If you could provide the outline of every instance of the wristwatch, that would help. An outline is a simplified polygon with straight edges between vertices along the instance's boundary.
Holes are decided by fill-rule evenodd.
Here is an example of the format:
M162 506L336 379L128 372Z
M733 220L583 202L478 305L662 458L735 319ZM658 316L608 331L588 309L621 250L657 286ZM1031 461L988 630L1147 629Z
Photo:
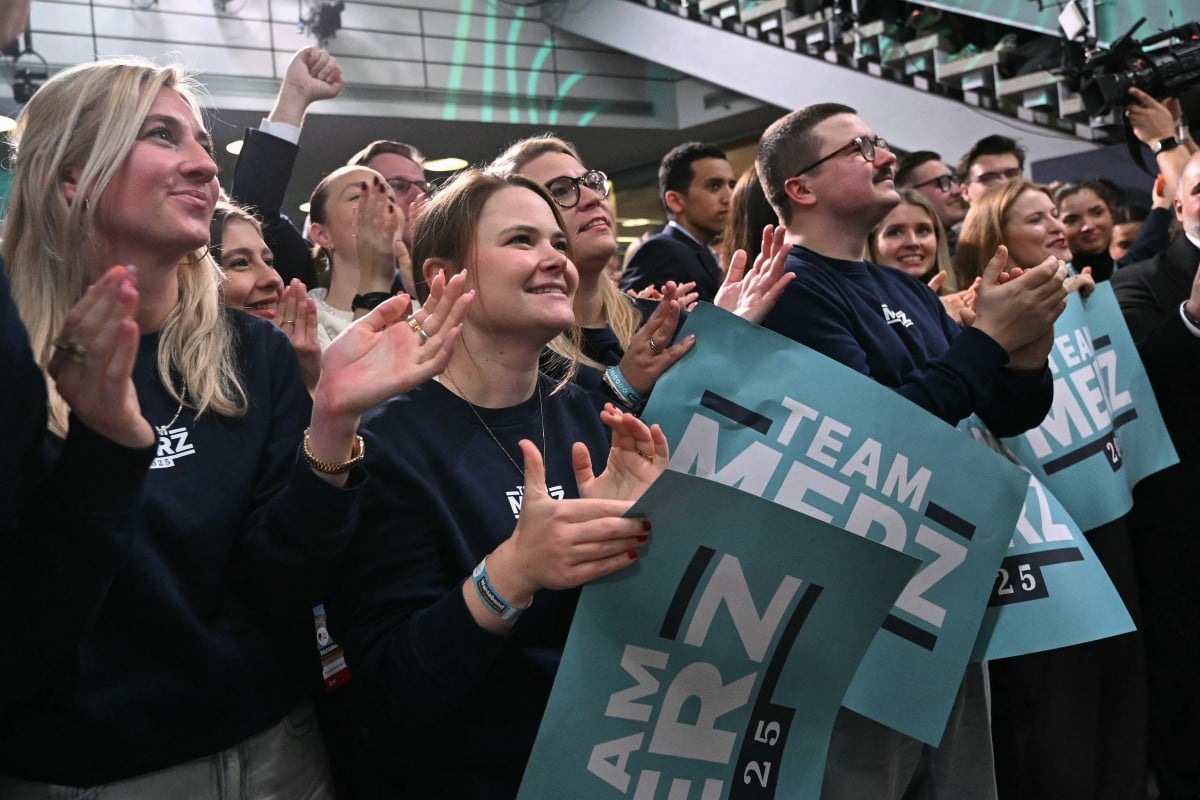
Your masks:
M1174 136L1170 136L1156 142L1151 148L1154 155L1157 155L1163 152L1171 150L1179 146L1182 143Z

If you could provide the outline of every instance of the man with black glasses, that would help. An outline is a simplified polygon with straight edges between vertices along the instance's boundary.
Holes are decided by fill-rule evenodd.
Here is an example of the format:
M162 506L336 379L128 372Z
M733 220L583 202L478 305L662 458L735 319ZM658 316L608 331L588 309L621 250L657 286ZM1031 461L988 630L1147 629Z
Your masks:
M896 166L895 183L896 188L911 188L921 192L931 203L946 233L947 244L952 256L958 236L956 228L966 215L967 206L963 198L963 187L957 175L942 160L938 153L931 151L915 151L901 158Z
M960 161L957 173L962 182L963 197L968 204L973 203L991 186L1022 177L1026 152L1014 139L1000 135L989 135L977 141Z
M789 233L788 270L797 274L763 324L869 376L952 425L976 412L998 436L1015 435L1039 424L1050 407L1053 392L1046 359L1053 342L1053 323L1065 306L1064 269L1048 263L1001 282L1006 258L994 258L983 275L973 327L964 329L949 319L936 295L911 275L862 260L870 231L901 201L894 187L895 156L853 109L842 104L826 103L800 109L773 123L762 137L756 163L764 191ZM840 711L829 751L822 795L823 800L900 800L904 797L933 796L988 800L996 796L982 672L969 667L939 748L929 746L846 709Z

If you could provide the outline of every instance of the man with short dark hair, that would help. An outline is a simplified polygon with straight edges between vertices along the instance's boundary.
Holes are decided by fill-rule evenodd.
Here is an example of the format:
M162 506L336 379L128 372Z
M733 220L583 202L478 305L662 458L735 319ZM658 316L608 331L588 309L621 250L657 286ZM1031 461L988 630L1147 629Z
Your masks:
M952 256L957 239L956 227L965 217L967 206L963 199L963 186L958 176L942 160L938 153L931 151L915 151L901 158L897 165L895 176L896 188L910 188L919 191L930 201L945 231L948 245Z
M670 220L662 232L646 241L632 259L622 275L621 288L638 291L651 286L660 287L668 281L695 282L699 299L711 302L720 286L724 274L708 246L721 234L727 219L736 178L724 152L714 145L691 142L674 147L662 160L659 170L660 193Z
M414 203L428 199L430 188L423 169L424 157L416 147L405 143L389 140L375 140L346 161L348 166L365 166L379 172L395 192L398 206L407 218ZM411 237L406 233L406 243L410 243Z
M1050 407L1053 393L1047 359L1053 340L1053 322L1065 307L1064 266L1048 262L1001 281L1005 259L998 253L983 273L973 327L964 329L949 319L936 295L911 275L862 260L870 232L899 202L893 171L896 159L884 141L848 106L828 102L795 111L772 124L761 139L756 165L764 191L785 226L792 246L786 268L796 274L763 324L873 378L953 426L974 412L999 436L1015 435L1039 424ZM822 793L823 800L895 800L915 796L953 797L957 800L989 800L996 796L983 677L978 667L969 667L940 747L934 749L845 708L840 712L832 737Z
M989 135L977 141L959 162L958 175L962 182L964 199L969 204L973 203L991 186L1019 178L1023 175L1026 152L1013 138L1001 135Z

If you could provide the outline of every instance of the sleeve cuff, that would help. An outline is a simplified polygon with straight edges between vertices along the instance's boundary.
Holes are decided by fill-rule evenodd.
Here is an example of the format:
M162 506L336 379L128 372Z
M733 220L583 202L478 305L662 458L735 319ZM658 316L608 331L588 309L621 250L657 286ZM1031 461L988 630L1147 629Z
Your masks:
M1179 305L1179 315L1185 327L1193 337L1200 338L1200 328L1190 320L1185 310L1186 300Z
M263 118L258 129L264 133L287 141L292 144L298 144L301 132L301 128L290 123L278 122L273 122L266 118Z

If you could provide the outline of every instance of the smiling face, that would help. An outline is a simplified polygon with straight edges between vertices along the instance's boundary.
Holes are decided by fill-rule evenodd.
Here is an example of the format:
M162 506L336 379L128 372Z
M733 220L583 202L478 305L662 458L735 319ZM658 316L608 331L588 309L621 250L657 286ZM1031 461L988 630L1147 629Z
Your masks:
M477 289L478 295L468 314L468 326L480 334L493 338L517 334L540 347L574 323L572 300L578 284L578 272L567 257L568 241L544 198L525 188L507 187L496 192L486 201L476 229L469 283Z
M178 92L165 87L159 90L146 118L139 128L134 145L107 187L96 209L96 235L106 248L106 256L125 263L148 264L167 259L178 262L186 253L206 245L218 192L217 167L212 155L211 138L203 126L196 112ZM74 198L74 184L69 181L63 186L69 200Z
M1002 232L1003 242L1008 248L1010 265L1027 269L1036 266L1050 256L1066 261L1070 261L1071 253L1067 241L1064 227L1058 218L1058 212L1051 198L1041 190L1030 189L1021 193L1009 208L1005 216Z
M937 241L935 227L927 212L920 206L902 203L888 214L874 234L874 249L880 264L907 272L915 277L922 278L934 267L937 254Z
M1085 188L1065 196L1060 196L1059 207L1060 217L1065 228L1070 248L1074 253L1089 254L1099 253L1108 249L1111 240L1114 224L1112 214L1107 202L1091 189Z
M228 306L242 309L250 313L268 320L274 319L277 305L283 289L283 281L273 267L273 255L254 226L243 220L230 218L226 220L222 228L220 255L220 265L226 277L221 287L223 303Z
M579 202L570 209L560 209L572 241L574 260L581 273L600 276L616 248L616 243L612 209L606 198L586 186L580 186ZM566 153L550 152L531 160L520 170L521 174L544 186L561 177L579 178L588 171L580 162Z

